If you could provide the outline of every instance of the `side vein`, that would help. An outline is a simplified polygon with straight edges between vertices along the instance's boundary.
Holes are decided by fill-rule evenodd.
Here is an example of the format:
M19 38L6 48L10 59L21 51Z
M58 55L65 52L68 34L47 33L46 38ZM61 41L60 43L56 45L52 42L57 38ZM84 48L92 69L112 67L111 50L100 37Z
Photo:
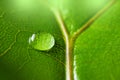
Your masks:
M75 43L75 41L79 35L85 31L85 30L89 28L92 23L97 19L105 12L117 1L115 0L110 1L103 9L102 9L94 16L87 22L80 28L73 34L72 39L74 41Z
M17 35L20 31L19 29L15 36L15 39L11 44L4 52L0 54L0 57L4 56L12 47L16 42L16 39Z

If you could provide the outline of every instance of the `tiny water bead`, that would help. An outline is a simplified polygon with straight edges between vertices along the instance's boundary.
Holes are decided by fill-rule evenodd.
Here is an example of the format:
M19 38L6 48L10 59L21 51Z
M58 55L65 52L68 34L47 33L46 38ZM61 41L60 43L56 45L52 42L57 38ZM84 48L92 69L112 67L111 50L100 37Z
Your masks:
M40 32L42 33L32 34L32 35L29 39L29 43L34 49L44 51L50 50L55 44L55 40L53 36L49 33L44 32Z

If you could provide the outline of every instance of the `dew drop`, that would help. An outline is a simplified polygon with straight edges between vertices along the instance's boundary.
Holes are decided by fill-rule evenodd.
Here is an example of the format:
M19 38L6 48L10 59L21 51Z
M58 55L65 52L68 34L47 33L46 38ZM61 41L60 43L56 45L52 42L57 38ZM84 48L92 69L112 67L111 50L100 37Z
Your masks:
M44 32L40 32L42 33L32 34L32 35L29 39L29 44L35 49L43 51L50 50L55 44L55 40L53 36L49 33Z

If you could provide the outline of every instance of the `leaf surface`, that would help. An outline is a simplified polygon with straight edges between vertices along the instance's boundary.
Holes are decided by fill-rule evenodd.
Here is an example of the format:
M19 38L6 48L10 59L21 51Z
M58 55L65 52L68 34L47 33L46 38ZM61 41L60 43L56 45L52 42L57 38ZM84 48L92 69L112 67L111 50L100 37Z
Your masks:
M50 10L46 7L42 5L38 6L37 7L37 3L33 3L31 9L22 7L18 8L16 7L18 6L14 5L10 7L9 5L13 3L12 2L9 4L4 1L0 1L1 4L5 3L4 4L0 6L0 16L1 14L0 21L0 80L64 80L65 76L64 71L65 70L64 57L65 51L63 39L57 23L55 19L54 20L54 16ZM54 36L55 40L55 45L51 50L47 51L39 51L32 48L29 44L29 39L34 33L38 33L40 32L44 32L49 33ZM7 7L5 4L8 4Z
M76 0L78 1L70 0L66 0L53 1L48 0L48 2L41 0L40 1L34 0L1 0L0 3L0 80L10 80L8 79L15 80L65 80L65 45L63 36L56 19L55 20L55 16L52 11L51 11L49 6L55 7L56 8L60 8L61 13L61 17L62 17L67 29L70 34L71 35L84 25L90 19L100 10L104 7L105 7L107 3L111 1L111 0ZM75 74L76 80L119 80L120 68L119 69L120 62L119 61L120 57L119 52L120 54L119 48L120 48L119 44L120 38L119 25L120 27L119 20L120 12L119 14L120 5L119 7L120 3L118 0L115 5L114 5L90 26L86 31L84 31L82 35L80 35L75 43L74 52L75 59L74 60L75 64L74 68L75 70ZM55 40L55 44L53 48L47 51L41 51L33 49L29 44L29 39L32 35L33 34L38 33L41 32L45 32L49 33L54 36Z
M119 28L120 24L119 25L120 16L119 18L120 14L119 10L120 8L120 2L116 2L116 4L114 5L106 12L97 20L96 20L94 24L92 24L90 28L83 33L77 40L75 44L74 52L75 56L75 60L76 64L75 68L77 73L77 76L78 80L119 80L120 68L120 49L119 51L120 45L120 26Z

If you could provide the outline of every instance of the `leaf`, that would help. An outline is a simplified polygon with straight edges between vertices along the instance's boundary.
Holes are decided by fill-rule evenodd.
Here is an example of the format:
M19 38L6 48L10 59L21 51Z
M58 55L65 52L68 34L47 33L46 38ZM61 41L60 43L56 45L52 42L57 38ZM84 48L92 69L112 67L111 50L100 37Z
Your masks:
M33 3L34 9L30 9L29 11L26 11L26 9L19 9L14 5L10 7L9 5L13 3L12 0L9 4L4 1L0 1L1 4L5 3L3 4L5 5L0 5L0 16L1 14L0 20L0 80L64 80L65 76L64 72L65 68L64 61L64 44L62 36L57 23L51 11L46 7L42 5L39 6L35 5L34 4L38 4L37 3ZM53 35L55 39L56 42L55 45L51 50L47 51L38 51L34 49L29 46L29 36L30 38L33 33L37 33L40 32L47 32ZM3 11L4 13L4 15L2 15Z
M94 24L92 24L90 28L83 33L77 40L75 44L74 52L75 56L75 60L76 64L75 66L77 74L77 80L119 80L120 70L120 50L119 51L120 45L119 47L120 43L120 29L119 25L120 26L119 22L120 18L119 19L120 13L119 11L120 7L120 2L116 2L116 4L111 7L108 11L97 20L96 20Z
M91 1L85 0L76 0L78 1L70 0L72 1L67 0L65 1L61 1L60 9L61 9L64 20L66 24L67 28L71 35L77 30L81 27L90 19L100 10L105 6L106 6L107 3L111 1L112 0L89 0ZM61 6L62 5L64 6Z
M46 1L40 0L40 2L36 0L1 0L0 3L0 79L3 80L10 80L8 79L15 80L65 80L65 51L66 53L65 47L67 43L65 39L65 33L60 31L59 27L63 26L62 30L68 31L67 37L71 36L85 24L98 12L106 6L111 0L81 0L83 1L77 0L78 1L70 0L60 0L56 1L52 0L48 0ZM115 80L119 79L119 42L119 10L119 1L113 7L102 16L98 19L82 34L77 38L75 44L68 46L74 48L74 57L75 55L74 63L75 61L74 70L74 77L78 77L74 80ZM42 51L36 50L30 47L29 42L29 38L33 33L45 32L53 35L55 39L55 46L48 51ZM61 9L57 16L51 11L51 7ZM71 52L73 55L72 51Z

